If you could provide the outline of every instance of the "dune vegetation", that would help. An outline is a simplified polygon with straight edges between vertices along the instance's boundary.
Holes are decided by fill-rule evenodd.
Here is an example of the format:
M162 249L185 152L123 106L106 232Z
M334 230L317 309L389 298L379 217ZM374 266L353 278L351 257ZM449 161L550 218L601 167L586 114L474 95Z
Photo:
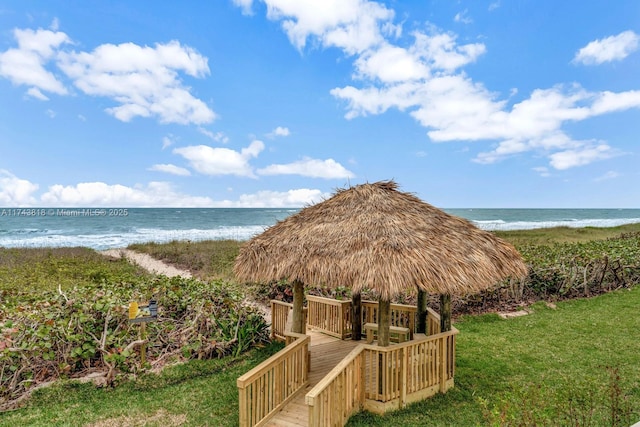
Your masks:
M0 403L6 411L0 413L0 425L100 425L135 424L134 419L148 419L148 425L237 425L237 377L279 349L280 344L266 344L266 324L256 309L245 303L246 298L288 298L288 284L283 282L247 287L233 282L232 264L241 242L225 241L136 245L132 248L191 271L197 279L170 278L153 276L126 261L113 259L84 248L37 249L0 249ZM640 224L604 229L551 229L496 233L516 245L531 269L526 280L505 282L486 292L453 300L458 335L456 387L448 392L380 418L364 412L353 417L348 425L514 425L629 425L640 420L640 355L637 345L640 269ZM140 337L140 327L127 321L127 304L133 300L145 301L153 297L159 301L161 322L149 322L146 337ZM308 292L349 298L348 289L308 288ZM504 321L492 312L526 310L530 315ZM139 345L142 338L147 338L147 362L141 365ZM99 378L98 382L79 383L70 379L91 376ZM51 387L38 389L38 385L60 379ZM412 295L401 296L402 302L411 302Z

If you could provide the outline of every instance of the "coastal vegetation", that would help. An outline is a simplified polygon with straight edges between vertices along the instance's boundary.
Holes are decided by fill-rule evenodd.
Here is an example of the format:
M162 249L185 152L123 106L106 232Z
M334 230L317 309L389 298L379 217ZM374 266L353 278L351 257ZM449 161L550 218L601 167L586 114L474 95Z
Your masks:
M72 248L68 249L0 249L0 407L5 409L14 405L37 385L63 378L91 377L101 385L112 386L121 380L145 370L187 360L218 358L230 355L237 356L256 345L261 345L268 340L267 325L258 309L244 303L244 296L237 287L220 280L204 281L175 277L153 276L124 261L107 258L88 249ZM148 302L151 298L158 302L158 321L149 322L143 332L140 324L129 323L129 302ZM146 357L142 360L142 347Z
M138 245L131 247L191 271L197 279L168 278L152 276L126 261L107 258L88 249L0 249L0 398L6 402L35 388L37 384L56 378L68 379L100 371L103 388L66 380L36 391L18 410L0 413L0 425L91 425L136 424L129 417L149 420L150 425L237 425L237 377L279 349L279 344L266 344L265 324L258 312L243 302L247 295L265 299L275 296L286 299L289 292L285 281L248 288L233 283L232 264L241 242L217 241ZM551 229L496 233L515 244L531 269L526 281L505 282L488 292L454 301L458 330L456 387L448 392L383 417L362 413L352 418L348 425L585 425L630 425L640 419L640 355L637 350L637 308L640 302L640 224L604 229ZM148 363L141 366L138 347L130 344L141 340L139 325L128 324L126 310L129 300L145 301L152 297L158 298L163 322L148 323ZM530 315L504 321L491 312L526 310ZM349 298L347 289L330 290L317 287L311 292Z

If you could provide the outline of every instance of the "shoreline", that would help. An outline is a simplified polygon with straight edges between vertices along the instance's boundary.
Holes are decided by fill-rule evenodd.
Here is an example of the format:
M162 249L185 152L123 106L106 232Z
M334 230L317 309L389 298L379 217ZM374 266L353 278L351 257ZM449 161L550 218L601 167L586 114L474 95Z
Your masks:
M81 247L101 252L110 251L114 254L120 251L127 251L130 245L137 244L169 244L173 242L182 243L188 242L193 243L224 241L234 241L240 244L249 240L252 236L245 239L241 239L229 237L219 237L185 238L178 235L173 238L165 238L155 239L151 237L144 239L113 243L113 245L103 242L113 239L113 235L95 235L95 244L87 244L88 236L84 235L79 237L83 237L84 242L77 244L70 243L66 244L59 242L55 243L48 239L52 244L0 244L0 249L48 249ZM584 226L578 227L562 226L500 230L490 230L480 227L479 228L492 232L503 238L543 235L570 235L581 236L585 234L603 234L608 235L640 231L640 220L636 222L628 222L612 226ZM182 230L174 230L177 234Z
M134 244L181 242L199 242L225 240L245 242L290 215L282 209L244 209L242 214L229 214L225 209L130 209L125 217L36 217L0 216L0 248L57 248L84 247L98 251L107 250L123 250ZM640 209L469 209L451 209L449 213L470 221L479 228L503 236L526 233L554 233L560 230L578 230L632 228L640 226Z
M269 226L224 227L207 229L168 229L131 227L125 230L115 228L102 230L85 227L87 229L67 228L28 228L8 227L0 220L0 248L10 249L65 248L81 247L99 251L112 250L116 251L125 250L135 244L168 244L174 242L190 242L194 243L222 241L234 241L242 244L269 227ZM477 220L475 225L480 229L494 233L502 237L542 234L573 234L590 233L595 230L605 234L610 231L619 229L620 233L640 231L640 219L628 218L611 225L603 225L602 220L590 220L598 222L598 225L586 224L582 226L558 225L547 227L527 227L500 229L498 223L490 222L479 226ZM148 227L154 227L151 223Z

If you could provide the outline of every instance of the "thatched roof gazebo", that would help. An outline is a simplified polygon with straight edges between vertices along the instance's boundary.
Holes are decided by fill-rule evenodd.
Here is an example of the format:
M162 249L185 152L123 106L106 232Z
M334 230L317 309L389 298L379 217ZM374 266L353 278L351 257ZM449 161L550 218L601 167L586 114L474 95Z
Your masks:
M245 244L237 257L234 269L236 276L242 280L258 282L286 279L294 284L293 332L302 332L303 283L333 287L348 286L357 299L362 290L369 289L378 294L380 303L379 334L378 344L384 346L389 344L388 317L390 300L397 294L415 288L419 289L418 314L426 311L425 292L441 295L442 330L450 330L450 296L477 292L488 288L508 276L524 276L528 270L513 246L490 233L480 230L467 220L453 216L424 202L411 194L399 191L395 181L359 185L337 191L333 197L304 209L269 228Z

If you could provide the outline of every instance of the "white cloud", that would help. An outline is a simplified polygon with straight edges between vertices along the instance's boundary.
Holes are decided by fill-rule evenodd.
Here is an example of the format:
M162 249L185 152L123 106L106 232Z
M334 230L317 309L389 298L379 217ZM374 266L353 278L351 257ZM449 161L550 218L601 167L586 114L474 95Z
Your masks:
M404 45L392 39L401 33L401 26L393 24L394 12L382 4L364 0L315 2L311 7L295 0L263 0L267 5L269 19L280 21L292 44L301 50L310 39L325 47L338 47L347 55L355 56L353 78L356 84L334 88L329 93L346 103L346 119L383 113L392 108L408 113L428 130L427 134L433 142L464 141L493 141L493 149L479 154L473 161L487 164L494 163L510 156L533 151L548 158L550 167L562 169L584 165L613 156L616 151L607 144L573 140L562 128L568 123L581 121L605 113L640 107L640 91L613 92L588 92L576 84L533 90L529 97L516 101L517 89L512 89L506 100L466 75L462 68L475 61L487 51L483 43L460 44L455 33L442 31L429 23L424 30L413 31L413 44ZM636 45L637 34L626 32L618 36L595 42L583 50L583 56L605 58L600 51L606 48L627 55ZM298 162L288 165L273 165L260 171L269 173L298 173L299 166ZM336 35L348 33L355 28L367 29L348 41ZM455 17L458 22L468 22L468 13L466 9ZM489 6L490 11L500 7L500 1L493 1Z
M355 175L333 159L321 160L306 158L299 161L287 164L277 164L271 165L257 171L261 175L297 175L316 178L332 179L347 178L353 178Z
M56 113L55 111L51 109L48 109L44 112L46 113L48 117L52 119L56 117Z
M228 200L216 201L209 197L193 196L179 192L168 182L151 182L145 185L127 186L119 184L109 184L102 182L87 182L64 186L58 184L50 186L47 191L38 198L35 194L39 186L24 179L20 179L8 171L0 168L0 206L10 208L39 206L43 207L290 207L295 208L318 202L331 196L318 190L302 188L280 192L274 191L262 191L252 194L241 194L237 200Z
M380 80L384 84L407 82L427 79L433 76L442 75L442 72L451 72L463 66L476 61L478 57L486 52L486 47L481 43L461 45L456 45L456 35L440 32L434 27L430 27L430 34L419 31L413 32L414 44L406 48L387 43L383 43L362 53L354 63L356 71L354 77L360 79Z
M49 99L47 96L42 93L39 89L35 87L32 87L27 90L27 94L30 96L43 101L48 101Z
M465 11L459 12L454 16L454 21L459 23L468 24L472 23L473 21L470 17L468 11L468 9L463 10Z
M619 93L615 93L607 91L601 92L595 95L595 99L591 107L591 115L597 115L619 111L623 111L632 108L640 108L640 90L636 90L634 91L628 91Z
M207 175L230 175L254 177L253 170L249 163L250 159L257 156L265 147L263 142L255 139L247 148L243 148L240 152L225 148L214 148L203 145L182 147L174 149L173 153L181 155L188 160L192 168L198 172Z
M548 156L553 167L579 166L607 157L582 155L580 162L553 159L550 155L556 152L561 153L568 149L588 152L589 142L572 140L562 129L565 123L581 121L598 115L640 107L640 91L630 91L618 93L606 92L594 93L588 92L576 85L534 90L529 97L515 104L509 110L507 101L501 100L482 85L474 82L463 74L439 76L419 81L367 87L360 89L351 86L333 89L331 93L337 98L346 100L348 107L347 118L382 113L391 108L407 111L423 126L429 129L427 133L431 140L439 142L464 141L499 140L497 148L488 152L480 153L474 161L488 165L517 153L536 151Z
M133 43L125 43L117 45L105 44L99 46L91 52L60 53L58 65L74 82L75 86L88 95L109 97L120 105L105 110L119 120L127 122L136 117L157 117L161 123L197 124L211 123L217 115L202 101L194 97L182 83L178 76L180 71L197 78L205 77L209 73L208 60L193 49L176 41L165 44L157 44L153 47L137 45Z
M295 189L284 192L270 191L261 191L254 194L244 194L240 196L238 201L225 201L217 204L221 207L288 207L297 208L316 203L331 196L327 193L324 193L316 189Z
M54 58L56 51L60 46L71 42L66 33L41 29L35 30L25 29L27 30L15 29L13 33L19 48L11 48L4 52L0 53L0 76L7 78L15 85L26 85L39 92L44 91L62 95L67 94L67 90L54 74L46 69L45 65Z
M229 143L229 138L222 132L213 132L207 129L202 127L198 127L198 131L212 140L225 144Z
M107 97L115 101L116 105L105 110L119 120L127 122L136 117L154 117L163 123L194 124L205 124L213 121L217 116L203 101L193 96L180 79L180 72L198 79L209 75L208 59L193 49L174 40L166 44L158 43L153 47L137 45L133 43L105 44L99 46L91 52L66 52L61 50L63 46L73 43L66 34L55 30L59 24L54 20L51 30L14 29L14 36L19 46L0 53L0 76L7 78L14 84L29 86L28 95L43 100L49 99L43 92L65 95L69 92L56 74L46 67L52 62L71 80L75 86L87 95Z
M598 182L605 181L617 178L620 176L620 173L613 171L609 171L604 174L594 179L594 182Z
M275 129L268 134L266 135L270 138L281 137L285 137L290 135L290 131L287 127L277 126Z
M413 52L406 49L388 44L384 44L376 50L371 50L364 53L355 61L356 74L355 78L365 78L378 79L384 82L393 82L422 79L428 77L430 71L428 66L420 61Z
M597 65L606 62L618 61L623 59L638 49L640 41L640 35L630 30L628 30L616 35L593 41L588 44L577 52L573 60L574 62L589 65Z
M476 61L478 57L486 52L486 46L481 43L476 43L461 45L456 44L457 36L451 33L440 32L437 28L431 27L429 34L417 31L413 33L415 40L412 50L416 52L416 55L425 61L433 68L446 71L451 72L463 66Z
M39 186L27 180L18 178L7 170L0 169L0 206L7 207L22 207L33 206L37 203L33 194L38 190Z
M232 0L234 4L235 5L241 8L244 15L252 15L253 13L252 8L253 0Z
M558 152L550 155L550 165L559 170L563 170L578 166L582 166L596 161L610 158L616 155L615 151L607 144L601 144L594 146L584 146L574 149Z
M174 135L170 134L162 138L162 150L163 150L169 147L175 143L176 142L176 138Z
M65 207L247 207L270 207L279 208L286 207L297 208L320 201L329 195L315 189L295 189L281 192L273 191L262 191L252 194L241 194L237 200L214 200L209 197L200 197L184 194L177 191L170 184L162 182L152 182L144 186L129 187L121 185L110 185L99 182L92 183L81 183L74 186L53 185L42 197L42 201L46 206Z
M276 21L282 21L282 27L287 34L292 44L302 50L306 45L308 38L312 37L325 47L337 47L342 49L350 55L363 51L383 41L383 34L397 32L399 29L390 24L394 14L393 10L387 9L383 4L365 0L327 0L308 2L302 2L298 0L264 0L267 6L267 18Z
M150 171L155 171L167 173L180 176L187 176L191 175L190 171L184 168L171 164L156 164L149 168Z
M200 207L206 207L215 205L213 200L207 197L199 197L182 194L176 191L169 183L161 182L150 182L149 184L130 187L118 184L112 185L101 182L78 183L73 186L53 185L42 195L41 200L46 206L65 207Z
M551 175L548 168L546 167L534 167L533 170L538 173L541 177L550 177Z

